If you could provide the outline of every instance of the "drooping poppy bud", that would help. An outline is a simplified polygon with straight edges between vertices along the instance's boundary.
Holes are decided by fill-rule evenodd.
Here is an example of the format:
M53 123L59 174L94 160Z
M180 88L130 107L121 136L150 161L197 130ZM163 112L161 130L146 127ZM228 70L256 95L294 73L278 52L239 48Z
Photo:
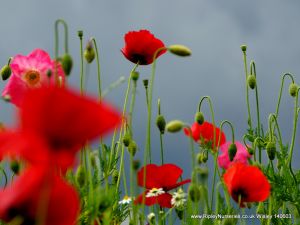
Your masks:
M169 51L174 54L178 56L183 56L181 57L190 56L192 53L191 49L190 49L187 47L183 45L170 45L168 48Z
M70 55L66 53L66 54L63 55L61 60L62 66L64 71L67 76L70 75L73 65L73 60L71 56L72 55Z
M256 77L253 75L248 75L247 82L249 86L251 89L255 89L256 85Z
M86 47L84 51L84 56L86 60L88 63L92 63L92 61L93 61L95 57L95 53L92 41L90 41L92 40L88 41Z
M198 185L194 183L192 183L189 187L188 192L189 198L190 198L192 202L198 202L200 200L201 196L201 191Z
M10 162L10 168L13 173L17 175L19 174L20 168L20 163L18 161L14 160Z
M229 158L231 162L232 162L237 152L237 146L233 143L229 146L228 150Z
M7 80L10 76L12 72L10 66L8 65L4 65L6 66L3 66L0 72L2 79L3 80Z
M133 157L136 153L137 149L137 145L135 141L131 140L128 147L128 151Z
M298 86L297 84L293 83L291 83L289 87L289 92L292 97L295 97L297 92Z
M266 148L268 156L270 160L274 160L275 159L276 151L276 144L273 142L268 142Z
M204 116L202 112L197 112L195 115L195 122L196 122L200 125L202 125L204 122Z
M178 132L183 128L184 124L182 121L178 120L172 120L174 121L170 121L166 126L166 130L169 132L173 133Z
M131 141L131 137L129 133L127 132L126 131L125 135L124 135L122 140L125 147L128 147Z
M133 81L137 81L139 78L139 72L135 71L133 73L132 71L131 78Z
M161 134L164 134L166 125L166 123L165 119L163 115L158 115L156 119L156 124Z

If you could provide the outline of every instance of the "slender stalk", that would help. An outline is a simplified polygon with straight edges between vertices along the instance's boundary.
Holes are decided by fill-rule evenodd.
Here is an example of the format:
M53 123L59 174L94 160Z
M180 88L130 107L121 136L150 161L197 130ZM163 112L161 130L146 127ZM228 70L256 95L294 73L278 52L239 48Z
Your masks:
M260 118L259 101L258 88L257 82L255 88L256 103L257 119L257 134L260 138L261 127ZM250 73L254 75L256 79L256 76L257 78L256 71L255 62L253 61L251 61L250 66ZM259 152L259 161L261 164L262 154L262 150L260 146L258 146Z
M97 45L96 41L94 37L91 38L91 39L93 42L95 49L96 56L97 68L97 73L98 87L98 91L99 99L103 98L102 97L101 81L101 72L100 67L101 69L100 64L100 59Z
M245 75L246 81L245 79L246 89L246 100L248 115L248 124L251 131L252 129L252 124L251 113L249 99L249 89L247 81L248 76L247 61L246 51L243 51L243 57L244 65Z
M55 26L54 24L55 28L55 59L59 58L58 57L59 47L59 38L58 25L61 24L63 25L64 29L64 39L65 37L64 41L65 53L68 53L68 27L66 22L62 19L59 19L55 21Z
M80 89L81 95L83 95L84 89L84 71L83 56L83 35L81 31L78 32L78 33L80 41L80 53L81 59L80 74Z
M148 104L148 111L147 130L146 143L146 147L145 149L148 155L150 163L151 163L152 159L151 161L151 119L152 103L153 91L153 87L155 76L156 64L156 60L158 53L162 51L168 49L165 47L164 47L157 49L153 56L152 70L151 74L151 78L149 82L149 97L146 99L149 99Z

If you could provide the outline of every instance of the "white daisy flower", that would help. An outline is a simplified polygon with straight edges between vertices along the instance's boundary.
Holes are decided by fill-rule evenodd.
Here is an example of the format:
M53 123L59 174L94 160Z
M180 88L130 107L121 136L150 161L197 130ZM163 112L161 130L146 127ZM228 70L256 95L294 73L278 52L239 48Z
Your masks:
M147 198L150 197L155 197L165 193L166 192L162 189L164 188L153 188L147 192L146 196Z
M132 198L127 196L124 196L124 198L118 202L118 203L122 205L125 204L129 204L132 200Z
M180 208L184 207L185 204L187 200L187 198L186 200L187 194L183 192L184 191L180 188L178 191L173 193L172 196L171 202L172 206L176 208Z

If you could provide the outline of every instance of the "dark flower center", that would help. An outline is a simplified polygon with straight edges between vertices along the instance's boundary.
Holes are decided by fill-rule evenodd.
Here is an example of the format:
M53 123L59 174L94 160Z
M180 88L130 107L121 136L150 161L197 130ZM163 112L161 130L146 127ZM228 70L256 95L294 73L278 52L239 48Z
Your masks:
M28 212L25 208L25 207L20 208L12 207L8 210L7 216L8 214L8 220L13 221L19 222L16 224L25 225L32 225L36 224L36 219L31 216L30 216Z
M138 63L138 61L140 65L144 65L149 63L147 59L144 55L135 53L131 55L131 61L136 62L134 63Z
M238 202L240 198L241 203L242 202L245 201L246 198L247 200L248 194L245 190L246 189L240 188L236 188L238 189L234 189L232 192L232 196L235 201Z

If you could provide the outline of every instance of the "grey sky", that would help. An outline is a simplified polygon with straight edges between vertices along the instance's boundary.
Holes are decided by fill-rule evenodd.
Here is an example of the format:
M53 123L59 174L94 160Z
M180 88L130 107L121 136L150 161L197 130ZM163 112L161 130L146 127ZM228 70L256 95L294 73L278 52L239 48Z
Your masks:
M43 48L53 54L54 39L53 26L55 19L64 18L69 25L70 35L70 51L75 60L75 67L70 78L70 83L79 85L79 42L76 30L83 29L86 40L91 36L95 36L100 47L103 82L105 87L120 76L128 74L133 65L124 58L120 51L123 46L123 36L128 30L149 29L167 45L176 43L188 45L194 51L191 58L180 58L167 54L158 59L154 93L154 106L159 96L162 102L162 110L167 120L179 119L192 123L199 99L204 95L210 95L213 99L217 122L227 118L235 124L237 138L241 137L246 128L246 110L244 90L244 79L242 55L240 45L246 43L248 47L248 59L256 60L262 117L265 126L268 113L275 111L280 81L280 75L284 72L290 72L296 75L296 81L300 73L300 34L299 19L300 2L296 0L254 0L250 1L242 0L213 1L195 0L154 0L150 1L136 0L117 1L93 0L46 0L6 1L2 0L0 15L1 42L0 47L0 65L5 64L8 57L18 53L27 54L35 48ZM188 141L182 134L170 135L166 134L166 161L175 163L183 167L188 177L190 167ZM145 143L146 120L145 95L141 80L150 76L150 66L140 67L141 77L139 83L135 117L136 139L140 147ZM293 101L285 89L279 120L287 143L292 127L292 115ZM12 123L13 107L2 102L0 106L0 115L1 121ZM109 94L108 98L121 109L125 88L124 84L121 88ZM92 81L96 79L95 64L91 70L87 92L96 93L97 87ZM157 164L159 154L158 135L154 127L153 149ZM202 111L206 112L206 118L210 118L207 104ZM297 147L295 152L299 160L299 151ZM299 137L295 145L299 148ZM3 89L4 83L1 81L0 88ZM231 133L226 133L229 140Z

